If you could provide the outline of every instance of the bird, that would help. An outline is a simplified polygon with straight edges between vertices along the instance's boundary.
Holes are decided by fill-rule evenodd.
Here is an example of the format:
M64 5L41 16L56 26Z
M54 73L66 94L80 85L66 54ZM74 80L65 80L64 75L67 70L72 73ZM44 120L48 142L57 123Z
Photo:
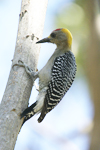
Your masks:
M46 115L48 113L62 100L64 96L71 86L74 80L76 75L77 67L75 57L73 53L72 52L72 35L70 31L68 29L64 28L59 28L51 32L51 34L47 37L42 39L35 43L37 44L46 42L56 44L56 48L54 52L46 64L40 71L36 72L35 72L26 65L23 61L19 60L18 64L17 65L24 67L25 67L26 72L32 77L34 84L34 82L38 77L39 79L39 92L35 103L34 103L23 111L20 115L20 118L24 118L23 123L24 123L33 116L40 113L38 120L39 123L42 122Z

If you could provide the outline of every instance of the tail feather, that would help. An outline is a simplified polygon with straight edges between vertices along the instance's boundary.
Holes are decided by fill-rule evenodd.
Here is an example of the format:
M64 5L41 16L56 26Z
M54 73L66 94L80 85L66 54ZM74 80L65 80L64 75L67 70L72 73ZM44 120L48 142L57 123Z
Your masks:
M46 115L46 112L44 113L41 112L41 114L39 118L38 117L38 122L41 123Z
M35 115L34 108L36 106L36 102L29 107L24 110L20 115L20 119L24 117L24 119L23 124L34 115Z

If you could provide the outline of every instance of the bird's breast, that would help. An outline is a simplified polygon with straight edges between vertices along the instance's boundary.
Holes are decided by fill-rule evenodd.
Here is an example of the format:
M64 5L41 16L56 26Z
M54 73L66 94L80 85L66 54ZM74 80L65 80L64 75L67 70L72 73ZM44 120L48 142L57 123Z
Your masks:
M53 63L51 63L51 61L48 63L40 70L39 75L39 85L40 89L49 85L47 84L49 83L51 79L51 75L52 71Z
M51 80L52 73L52 69L54 64L55 59L63 53L60 51L55 50L54 54L52 55L46 64L39 72L39 86L41 90L43 87L48 87L48 84Z

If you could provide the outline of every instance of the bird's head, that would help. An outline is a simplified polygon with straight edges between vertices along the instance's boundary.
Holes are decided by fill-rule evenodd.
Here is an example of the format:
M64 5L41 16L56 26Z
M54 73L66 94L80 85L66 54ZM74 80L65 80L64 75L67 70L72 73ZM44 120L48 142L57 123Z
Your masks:
M62 47L60 46L65 47L66 47L70 49L71 49L72 41L72 35L69 30L64 28L59 28L61 29L57 29L52 32L48 37L41 40L36 43L41 43L48 42L56 44L58 48L59 46Z

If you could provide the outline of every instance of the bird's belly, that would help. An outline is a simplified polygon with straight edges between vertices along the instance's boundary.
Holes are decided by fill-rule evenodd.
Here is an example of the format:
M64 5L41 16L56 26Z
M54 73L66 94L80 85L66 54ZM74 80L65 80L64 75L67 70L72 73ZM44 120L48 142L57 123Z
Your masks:
M39 73L39 86L40 90L43 88L48 86L48 84L51 79L51 69L50 65L48 69L48 66L45 66Z
M39 86L40 88L47 87L48 87L48 84L51 80L52 72L52 68L54 64L55 56L54 54L48 61L46 65L40 70L39 75Z

